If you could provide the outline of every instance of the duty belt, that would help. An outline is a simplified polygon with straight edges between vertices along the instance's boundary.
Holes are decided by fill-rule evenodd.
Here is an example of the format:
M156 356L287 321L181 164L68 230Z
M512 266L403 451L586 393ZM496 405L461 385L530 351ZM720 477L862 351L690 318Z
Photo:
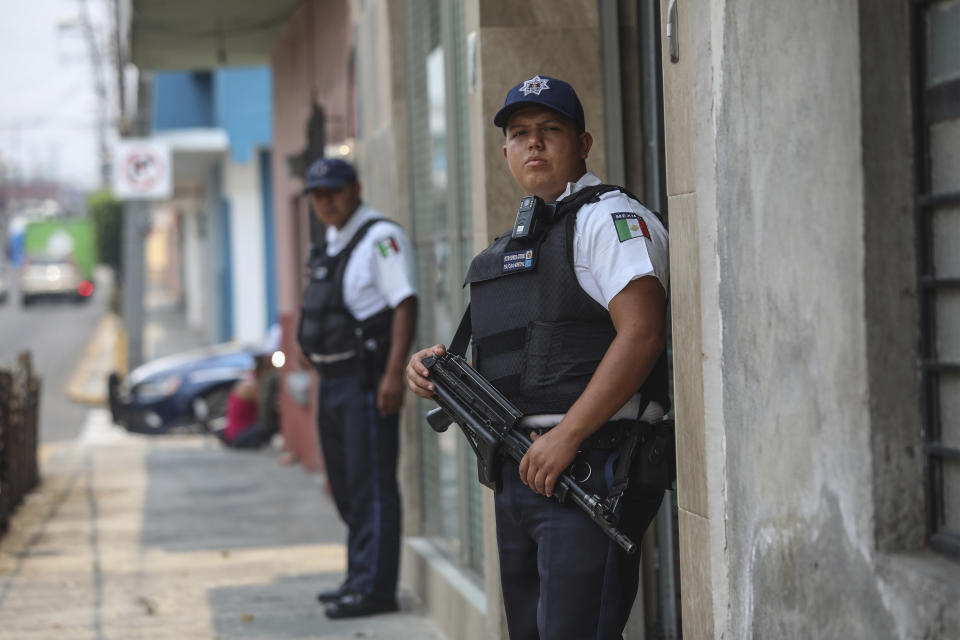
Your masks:
M615 420L607 423L583 441L580 446L580 450L609 449L616 449L624 442L633 429L642 428L642 424L632 420ZM543 427L533 428L519 427L526 432L534 432L542 436L553 427Z
M312 353L308 356L311 362L313 363L321 378L331 378L340 377L353 374L359 370L357 354L355 350L348 351L335 354L324 354Z

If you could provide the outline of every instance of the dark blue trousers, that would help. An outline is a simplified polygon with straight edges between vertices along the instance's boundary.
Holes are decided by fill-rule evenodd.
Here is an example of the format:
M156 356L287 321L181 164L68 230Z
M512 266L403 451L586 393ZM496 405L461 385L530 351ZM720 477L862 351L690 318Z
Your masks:
M520 481L517 463L505 461L502 468L503 489L495 495L496 522L502 587L510 640L620 640L638 589L640 554L628 555L579 509L570 502L563 504L535 493ZM655 515L663 497L662 491L625 497L619 527L639 545L644 531ZM612 483L616 451L588 451L580 456L591 464L591 477L583 484L587 490L605 498Z
M401 505L396 475L398 450L398 414L382 418L376 410L374 392L366 388L359 374L321 380L318 416L318 427L329 483L338 512L348 528L348 564L345 585L349 591L385 598L395 598L398 571L401 529Z

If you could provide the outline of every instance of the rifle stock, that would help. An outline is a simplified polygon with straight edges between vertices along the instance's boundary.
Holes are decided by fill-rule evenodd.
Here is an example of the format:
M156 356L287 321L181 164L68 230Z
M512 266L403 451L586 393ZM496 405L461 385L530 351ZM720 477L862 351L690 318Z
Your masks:
M499 480L497 466L503 454L519 464L532 443L528 437L515 428L523 416L522 412L467 363L462 356L448 353L441 356L429 356L422 361L428 370L435 389L434 399L440 407L427 413L428 424L437 432L444 432L453 422L459 426L477 457L479 482L492 489L496 488ZM554 495L562 503L569 499L582 510L612 539L629 554L636 552L636 544L613 524L614 517L613 510L597 495L588 492L565 470L557 480Z

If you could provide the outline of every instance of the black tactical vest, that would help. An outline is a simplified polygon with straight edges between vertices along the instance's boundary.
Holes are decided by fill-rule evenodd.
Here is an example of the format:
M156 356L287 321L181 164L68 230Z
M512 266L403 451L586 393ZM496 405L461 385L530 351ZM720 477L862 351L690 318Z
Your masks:
M374 223L388 220L375 218L363 224L340 252L332 256L327 255L324 245L313 250L307 265L308 283L304 292L298 329L298 342L302 351L312 360L322 375L336 376L354 372L358 369L359 356L386 356L389 349L390 334L393 311L389 306L362 322L356 319L346 306L343 299L343 278L350 255Z
M558 203L554 220L531 242L513 240L509 233L500 236L471 262L465 282L471 286L471 314L474 367L526 414L565 413L582 393L616 334L609 312L582 289L577 280L573 265L573 238L577 212L587 201L595 201L604 192L621 189L607 184L586 188ZM666 358L664 353L640 389L644 400L657 401L666 411L669 407Z

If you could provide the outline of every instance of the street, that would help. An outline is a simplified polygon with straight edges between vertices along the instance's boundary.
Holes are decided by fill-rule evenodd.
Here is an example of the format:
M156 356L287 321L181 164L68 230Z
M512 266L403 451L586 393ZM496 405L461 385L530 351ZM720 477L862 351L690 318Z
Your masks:
M88 409L70 401L65 392L67 384L84 351L85 347L104 312L109 295L110 279L102 279L92 298L82 303L64 300L37 300L27 307L21 305L16 280L16 270L8 267L6 274L9 290L8 299L0 308L0 367L9 366L22 351L31 352L35 370L42 382L38 439L43 443L73 439L78 435Z
M401 613L344 621L328 621L314 596L318 589L333 588L340 582L345 561L345 532L330 500L323 496L321 475L306 473L301 466L279 464L273 448L242 452L221 447L217 439L195 435L145 436L130 434L111 423L107 409L71 403L65 389L74 371L98 372L112 357L112 348L90 339L105 312L108 285L87 305L40 303L23 310L15 293L0 311L0 328L10 339L4 341L2 358L8 360L24 348L32 349L44 385L41 391L41 482L18 509L7 532L0 539L0 639L57 638L156 638L160 639L295 638L340 639L360 637L392 639L444 640L411 593L400 593ZM150 351L163 356L198 339L197 333L153 296L146 303Z

